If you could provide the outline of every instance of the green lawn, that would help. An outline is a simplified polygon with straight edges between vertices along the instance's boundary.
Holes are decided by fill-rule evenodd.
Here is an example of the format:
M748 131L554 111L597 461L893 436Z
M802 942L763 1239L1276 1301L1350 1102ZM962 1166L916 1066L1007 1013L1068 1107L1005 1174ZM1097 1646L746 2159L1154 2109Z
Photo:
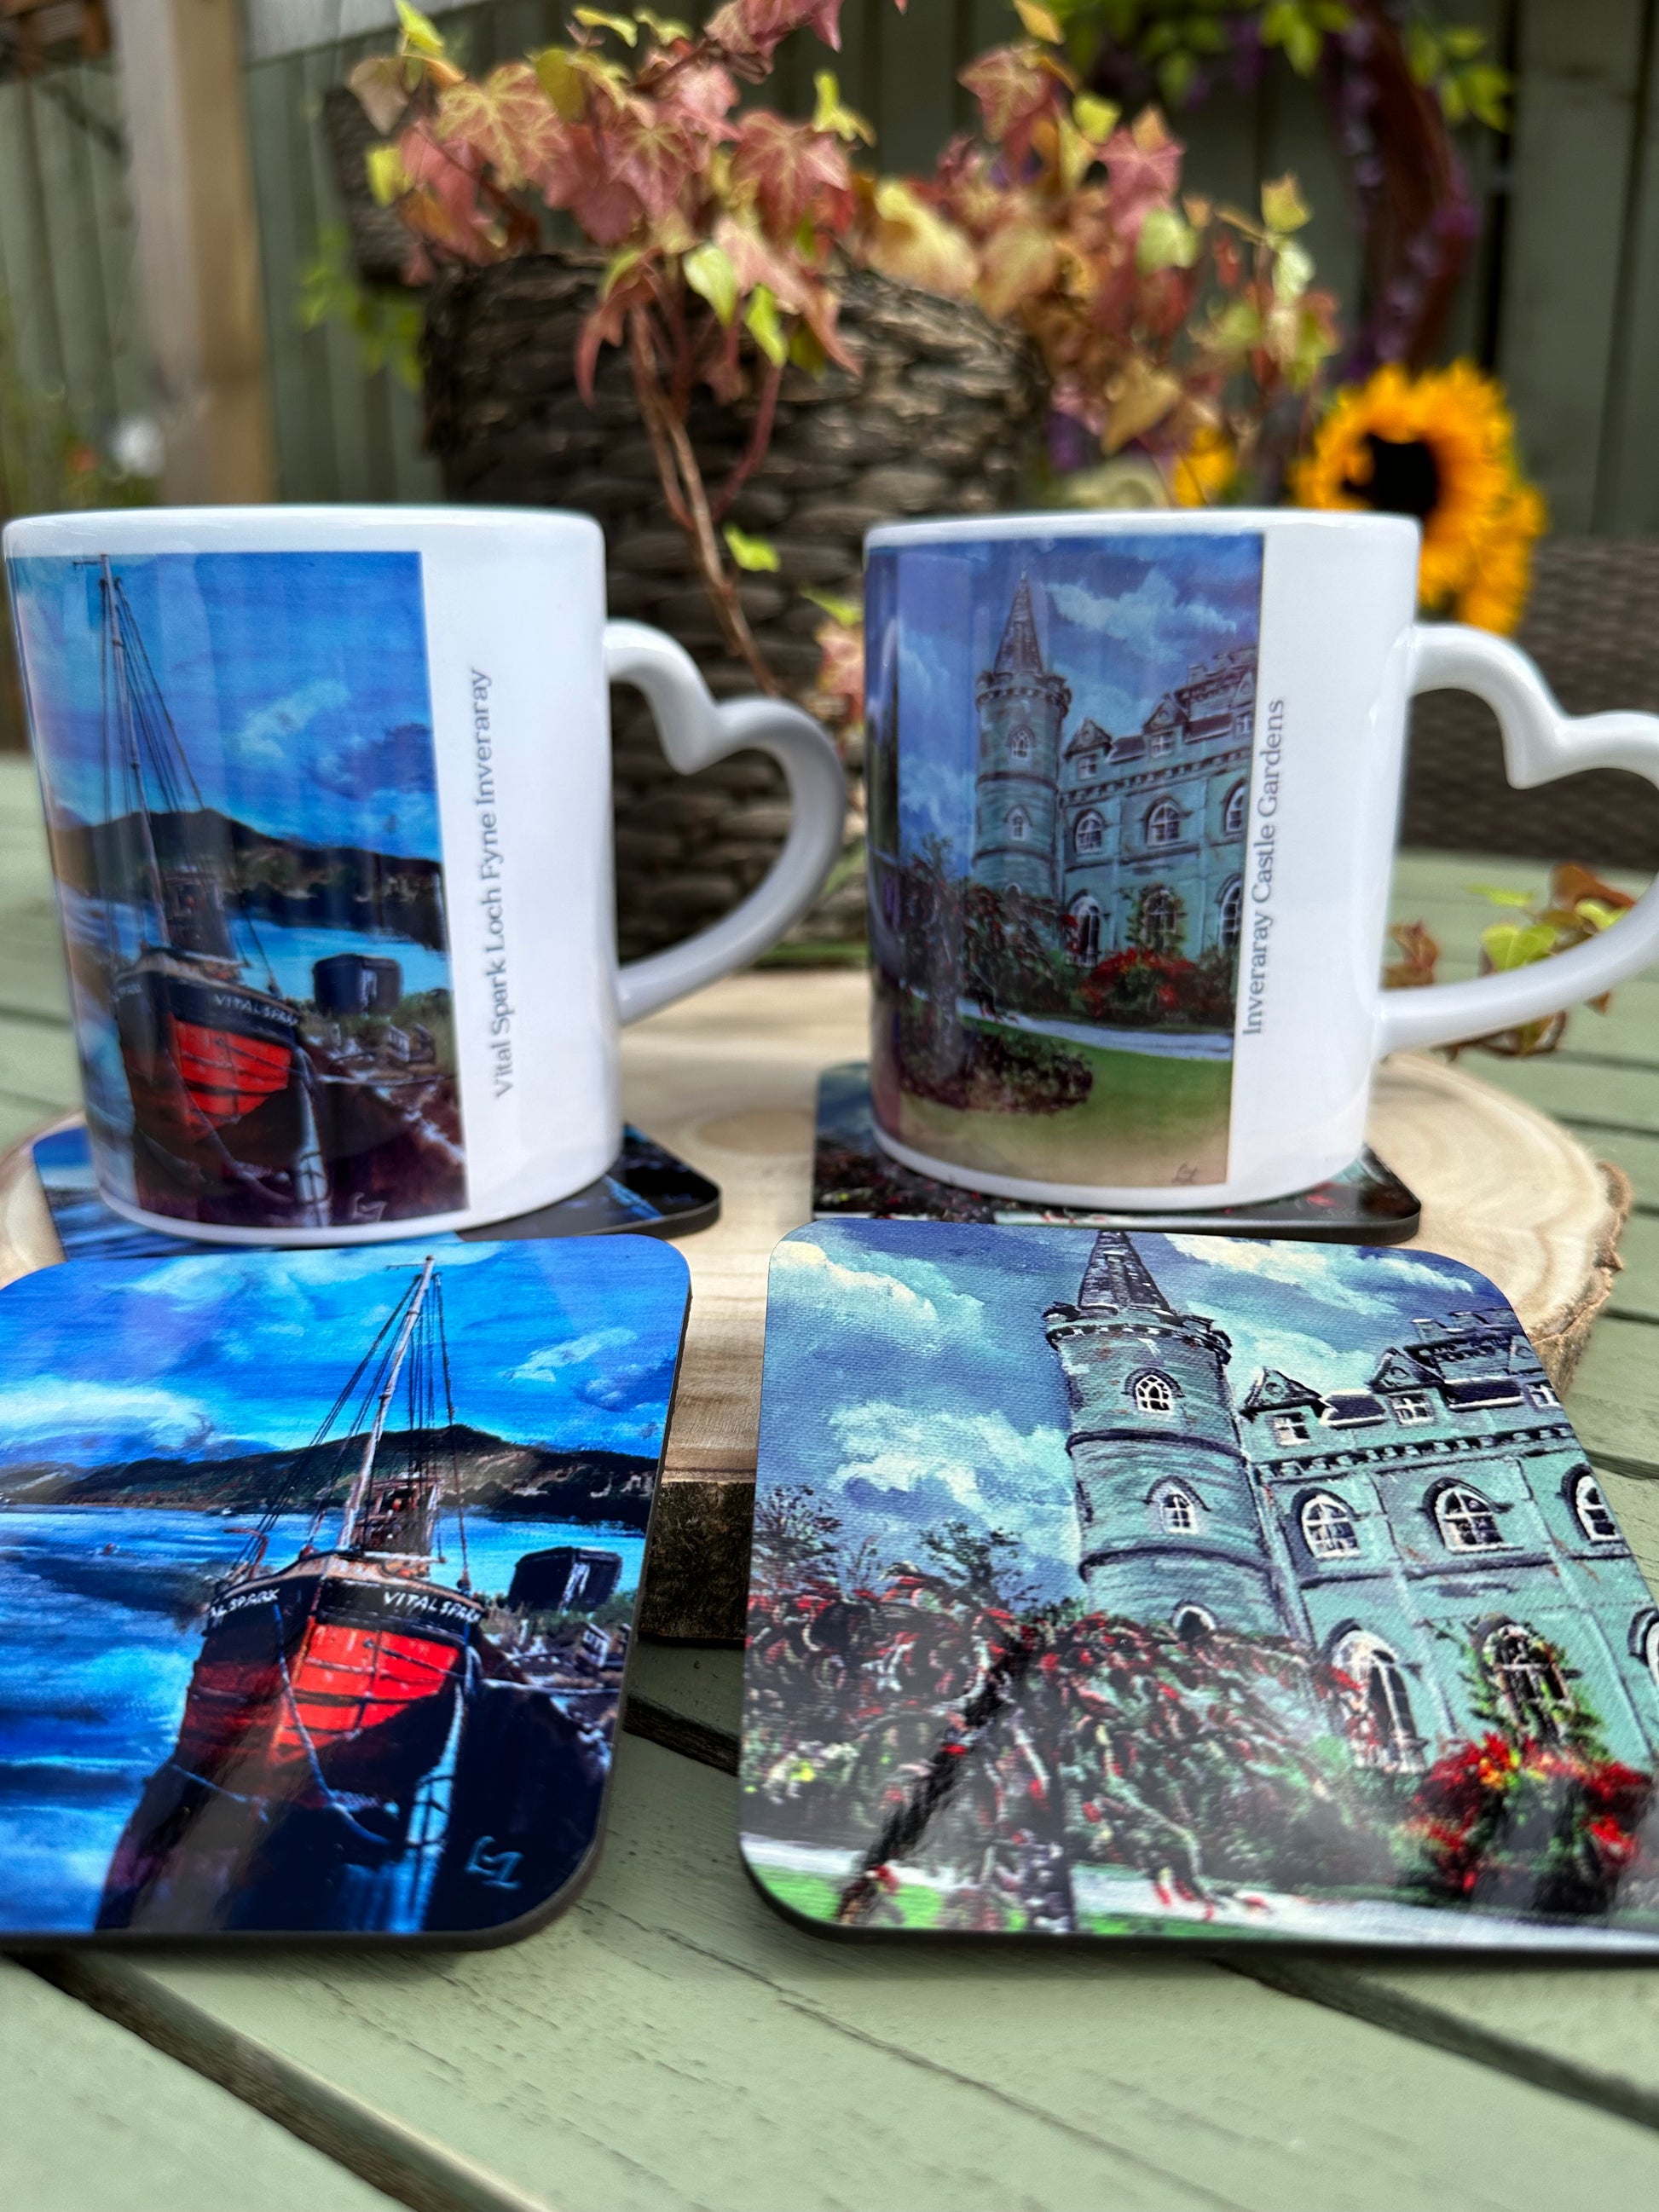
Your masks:
M1012 1115L1000 1112L960 1110L902 1092L901 1139L918 1150L993 1173L1049 1182L1100 1186L1160 1185L1177 1181L1201 1185L1226 1179L1231 1060L1188 1060L1083 1046L1067 1041L1063 1048L1087 1060L1094 1080L1084 1103L1056 1113Z

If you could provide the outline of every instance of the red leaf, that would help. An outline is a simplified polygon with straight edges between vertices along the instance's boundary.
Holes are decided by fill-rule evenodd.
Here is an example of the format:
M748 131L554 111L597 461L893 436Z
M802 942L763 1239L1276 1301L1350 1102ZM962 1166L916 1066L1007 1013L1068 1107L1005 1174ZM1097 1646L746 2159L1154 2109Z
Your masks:
M464 143L451 147L439 144L422 125L404 131L398 142L398 152L413 188L399 204L399 211L413 229L432 244L470 261L488 261L497 251L489 235L492 216L478 202L478 182L483 166L483 157Z
M804 218L823 208L826 201L849 195L851 180L846 157L836 141L803 124L791 122L769 112L758 111L744 117L732 157L733 179L751 188L765 228L775 237L790 238Z
M1117 228L1132 242L1137 240L1146 216L1153 206L1170 202L1179 184L1182 156L1182 145L1169 135L1155 111L1148 109L1128 128L1117 130L1108 143L1103 156L1108 172L1111 214Z
M634 96L620 106L602 123L602 137L615 179L632 190L653 222L660 221L676 204L684 185L699 165L698 136L690 121L665 104Z
M642 216L641 201L628 184L614 175L592 129L586 124L568 127L557 155L544 166L536 179L550 207L568 209L588 237L601 246L614 246L628 235Z
M467 79L443 92L437 106L434 135L444 144L465 144L495 171L499 181L507 191L517 190L533 179L556 155L569 126L560 120L528 63L514 62L498 67L479 83Z
M1032 46L1012 46L991 51L960 73L958 81L975 96L981 109L986 139L1004 146L1013 159L1021 160L1029 146L1031 126L1039 117L1054 107L1063 81L1052 61Z

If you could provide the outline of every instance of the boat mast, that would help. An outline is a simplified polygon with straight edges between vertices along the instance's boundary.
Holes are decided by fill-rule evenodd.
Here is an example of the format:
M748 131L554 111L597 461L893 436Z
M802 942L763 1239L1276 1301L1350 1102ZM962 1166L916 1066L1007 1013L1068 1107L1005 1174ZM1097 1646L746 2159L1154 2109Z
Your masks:
M100 557L100 582L110 637L118 709L124 718L128 767L131 770L159 939L165 942L167 926L161 869L149 809L141 752L117 595L118 589L108 555Z
M380 1395L369 1435L345 1505L339 1545L340 1550L350 1550L355 1528L367 1498L374 1462L391 1405L408 1351L432 1281L434 1262L430 1254L426 1258L389 1365L386 1378Z

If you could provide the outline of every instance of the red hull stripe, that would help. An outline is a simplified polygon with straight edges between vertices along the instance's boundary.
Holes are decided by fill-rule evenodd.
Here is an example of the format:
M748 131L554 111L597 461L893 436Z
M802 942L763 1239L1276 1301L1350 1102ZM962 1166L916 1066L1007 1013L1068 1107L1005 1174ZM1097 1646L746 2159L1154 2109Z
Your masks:
M181 1730L181 1750L211 1758L235 1747L250 1751L263 1738L266 1760L276 1765L306 1756L306 1741L321 1754L343 1739L363 1735L447 1688L458 1671L459 1655L455 1647L414 1634L313 1624L289 1663L288 1688L268 1662L243 1666L198 1664Z
M292 1056L286 1046L208 1028L172 1017L174 1056L182 1079L192 1102L209 1121L216 1124L241 1117L287 1085Z

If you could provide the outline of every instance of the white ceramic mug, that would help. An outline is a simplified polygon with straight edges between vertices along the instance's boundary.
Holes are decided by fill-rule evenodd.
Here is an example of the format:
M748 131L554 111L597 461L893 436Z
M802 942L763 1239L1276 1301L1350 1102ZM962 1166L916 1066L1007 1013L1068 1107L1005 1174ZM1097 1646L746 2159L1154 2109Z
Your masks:
M1246 1203L1311 1187L1349 1164L1362 1145L1372 1065L1383 1054L1496 1032L1602 992L1659 951L1659 895L1651 890L1606 934L1542 964L1473 981L1385 994L1379 983L1409 698L1424 690L1461 687L1488 701L1502 723L1510 780L1528 787L1585 768L1623 767L1659 783L1659 719L1633 712L1565 717L1525 654L1487 632L1414 622L1418 526L1393 517L1224 510L1199 513L1041 515L881 526L867 540L866 653L873 1104L879 1141L903 1164L951 1182L1032 1202L1130 1208Z
M579 514L440 508L268 507L64 514L10 524L3 544L66 938L90 1132L102 1195L133 1218L220 1243L334 1243L484 1224L553 1203L602 1175L621 1145L617 1029L757 956L807 909L838 854L845 793L834 745L805 713L769 698L715 705L686 652L653 629L605 619L603 534ZM794 813L787 842L768 877L730 915L681 945L618 969L612 908L608 681L644 691L673 767L689 774L744 747L770 752L787 774Z

